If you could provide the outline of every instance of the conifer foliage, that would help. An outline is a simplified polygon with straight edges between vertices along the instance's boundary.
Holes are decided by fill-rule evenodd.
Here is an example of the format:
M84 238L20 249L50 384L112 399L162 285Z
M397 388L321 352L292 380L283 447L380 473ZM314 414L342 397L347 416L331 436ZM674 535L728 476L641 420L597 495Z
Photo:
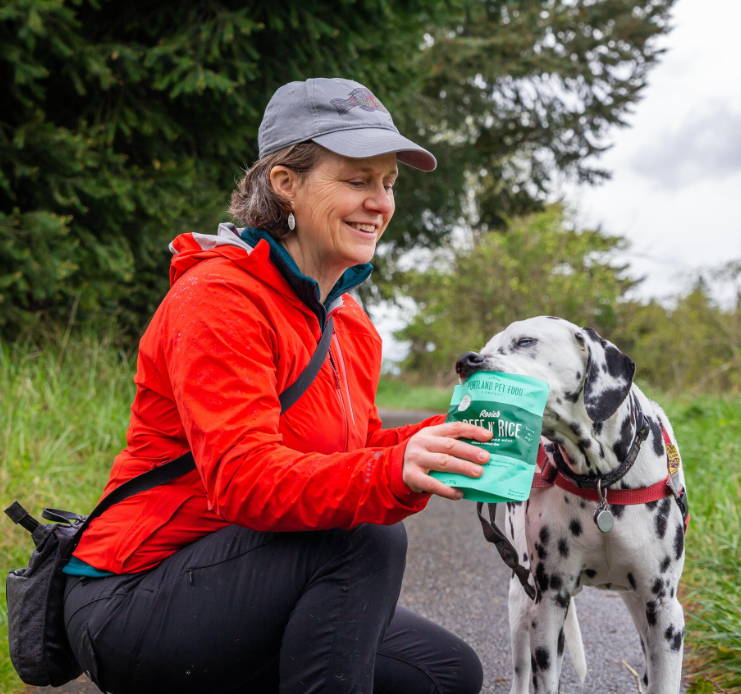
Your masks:
M48 319L66 321L74 311L79 319L101 321L107 316L137 333L167 286L167 242L179 231L210 231L224 212L236 177L255 159L257 127L269 96L282 82L314 76L351 76L385 95L399 94L411 78L412 66L398 57L418 49L428 22L443 2L421 0L344 2L321 1L241 2L230 0L195 2L158 2L99 0L7 0L0 11L0 332L11 337Z
M169 239L183 231L209 232L224 213L234 181L255 158L257 126L269 95L283 82L315 76L343 76L365 83L380 96L403 131L415 133L439 155L440 171L427 177L405 170L399 187L397 216L387 236L388 249L402 250L423 241L433 245L456 223L502 227L508 217L540 208L551 177L562 170L593 181L602 174L584 162L602 147L607 127L621 123L645 84L647 70L659 54L655 39L667 30L671 0L325 0L161 2L98 0L5 0L0 15L0 336L12 337L55 321L115 322L117 330L138 333L166 288Z
M414 114L423 140L429 143L440 161L439 171L432 177L415 174L411 197L427 211L423 216L418 205L401 206L401 213L409 216L391 229L405 248L411 239L434 246L448 233L452 220L474 228L503 229L507 219L543 209L543 202L556 179L565 175L594 185L610 175L598 165L597 156L608 147L615 129L630 124L629 115L641 96L650 71L664 51L661 39L670 30L670 12L676 0L472 0L460 3L457 13L443 25L431 28L426 47L417 57L423 79Z

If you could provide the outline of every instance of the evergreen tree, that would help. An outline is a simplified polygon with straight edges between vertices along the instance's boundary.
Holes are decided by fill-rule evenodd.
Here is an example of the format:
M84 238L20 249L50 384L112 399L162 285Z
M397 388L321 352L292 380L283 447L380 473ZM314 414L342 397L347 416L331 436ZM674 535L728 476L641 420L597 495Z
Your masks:
M424 242L434 246L456 223L480 229L501 228L509 216L540 208L552 177L561 170L594 181L604 173L590 167L589 157L601 150L608 127L623 123L659 53L655 39L668 29L668 12L674 0L359 0L348 2L285 0L279 3L209 0L181 3L101 0L7 0L0 9L0 318L0 335L12 336L27 328L71 317L102 323L107 317L137 334L166 287L167 242L180 231L209 231L224 212L235 180L254 159L257 129L265 103L279 84L312 76L344 76L365 83L383 99L403 131L413 132L438 155L440 170L429 177L406 169L399 185L397 213L380 259Z
M99 322L107 316L137 333L167 286L167 242L179 231L209 231L224 214L235 179L255 159L257 127L272 91L287 81L315 76L344 76L363 82L383 96L389 108L413 77L413 66L403 58L417 51L429 22L446 8L443 0L407 0L393 4L382 0L343 3L325 1L242 2L218 0L199 2L115 2L111 0L7 0L0 9L0 227L0 333L9 336L50 319L65 321L76 307L78 316Z
M646 86L648 73L663 52L657 41L668 31L673 0L470 0L460 3L458 14L444 25L431 28L426 49L417 57L423 77L421 93L412 95L419 107L405 110L413 116L422 140L428 143L440 160L440 169L433 176L415 175L409 187L402 181L401 194L412 191L400 207L404 220L396 219L391 232L401 247L407 247L411 236L434 246L456 220L472 228L504 228L506 219L541 209L555 178L566 174L581 182L597 183L610 173L596 166L594 158L607 148L611 129L628 125L628 115Z

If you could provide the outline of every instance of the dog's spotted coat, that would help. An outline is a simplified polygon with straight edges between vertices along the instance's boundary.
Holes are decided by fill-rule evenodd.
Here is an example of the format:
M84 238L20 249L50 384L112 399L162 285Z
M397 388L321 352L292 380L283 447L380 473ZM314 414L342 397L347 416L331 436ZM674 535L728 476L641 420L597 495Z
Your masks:
M536 693L557 693L565 641L582 679L586 670L573 597L585 585L620 591L639 633L647 667L643 680L649 694L675 694L680 691L684 620L676 592L684 561L684 530L682 513L672 497L641 505L609 506L616 522L611 533L601 533L591 519L596 504L554 487L533 490L528 502L507 504L504 526L524 564L530 569L536 589L536 601L530 600L515 577L510 583L509 604L514 673L511 694L528 694L530 682ZM654 484L667 476L667 459L662 433L662 424L675 440L666 414L633 384L634 364L627 356L592 330L552 317L540 317L514 323L491 339L471 362L469 370L492 370L538 377L550 383L550 393L543 420L543 432L549 457L557 443L567 453L571 469L578 474L605 474L620 466L636 434L631 394L637 398L651 429L633 466L615 488L632 489Z

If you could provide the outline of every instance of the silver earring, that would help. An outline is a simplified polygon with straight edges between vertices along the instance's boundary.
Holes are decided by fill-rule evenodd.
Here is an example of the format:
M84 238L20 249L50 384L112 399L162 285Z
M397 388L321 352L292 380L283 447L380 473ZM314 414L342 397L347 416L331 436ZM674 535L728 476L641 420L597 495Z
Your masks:
M295 217L293 213L291 212L288 216L287 221L287 225L289 229L289 230L293 231L295 229L296 223Z

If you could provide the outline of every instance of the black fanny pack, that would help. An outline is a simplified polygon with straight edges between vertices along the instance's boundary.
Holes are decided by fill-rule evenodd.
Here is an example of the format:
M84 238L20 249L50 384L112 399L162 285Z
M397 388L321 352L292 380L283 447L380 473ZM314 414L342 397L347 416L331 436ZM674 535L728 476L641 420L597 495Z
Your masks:
M114 490L86 517L72 512L48 508L43 510L42 517L52 523L41 523L33 517L16 501L4 511L13 521L31 532L35 547L26 568L12 571L7 576L6 585L9 645L11 660L19 676L26 684L59 686L79 676L82 671L76 660L68 641L64 624L64 588L66 577L62 570L70 559L84 531L90 523L112 505L136 493L170 481L187 473L196 467L189 451L181 457L131 479Z
M134 477L118 487L105 497L87 517L72 512L47 508L41 516L52 523L41 523L33 517L16 501L4 511L10 518L30 532L35 545L27 567L9 572L6 582L7 606L10 658L23 683L38 686L59 686L79 676L82 671L68 642L64 621L64 589L66 577L62 570L69 561L87 526L111 506L137 493L171 481L193 470L196 465L189 451L179 458ZM297 401L313 381L326 357L333 332L333 322L330 317L326 322L321 338L309 363L294 383L279 396L282 414Z

